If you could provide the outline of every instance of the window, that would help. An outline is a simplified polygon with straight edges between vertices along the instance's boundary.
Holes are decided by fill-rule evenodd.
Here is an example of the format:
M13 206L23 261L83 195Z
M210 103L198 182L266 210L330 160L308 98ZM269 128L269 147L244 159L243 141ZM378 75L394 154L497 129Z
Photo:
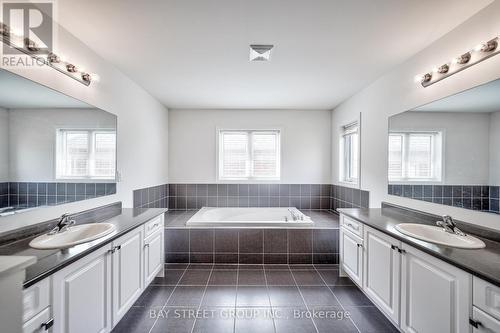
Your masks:
M358 183L359 173L359 126L357 121L348 125L342 127L341 141L340 154L340 159L341 163L340 168L341 172L340 177L340 181L356 184Z
M74 130L57 129L56 172L56 179L115 179L116 163L116 132L112 130Z
M441 132L394 132L389 134L389 168L388 172L389 176L389 181L429 181L440 182L442 178L442 136Z
M276 130L220 130L219 135L219 180L280 180L280 131Z

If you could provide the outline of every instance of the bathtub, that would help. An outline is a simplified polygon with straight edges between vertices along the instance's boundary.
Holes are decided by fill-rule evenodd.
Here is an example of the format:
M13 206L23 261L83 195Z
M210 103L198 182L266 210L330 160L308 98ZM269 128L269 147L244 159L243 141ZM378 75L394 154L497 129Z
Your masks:
M270 208L219 208L203 207L185 223L188 226L204 226L209 227L213 226L236 227L249 227L253 226L266 227L286 227L309 226L315 223L307 216L294 207ZM292 216L292 211L298 219L294 220Z

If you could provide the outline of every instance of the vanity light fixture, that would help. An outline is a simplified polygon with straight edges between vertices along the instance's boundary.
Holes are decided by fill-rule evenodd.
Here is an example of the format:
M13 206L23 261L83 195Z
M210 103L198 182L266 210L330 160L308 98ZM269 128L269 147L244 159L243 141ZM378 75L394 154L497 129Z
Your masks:
M52 52L45 56L40 54L40 47L35 42L28 38L23 38L21 34L11 30L9 26L0 22L0 38L3 42L5 44L31 57L38 62L47 65L87 86L89 86L91 82L99 81L99 77L95 74L92 74L85 72L77 66L64 60L59 56Z
M451 61L433 69L432 71L424 74L417 75L414 81L419 83L424 87L429 86L439 81L465 69L487 59L488 58L500 53L500 48L498 45L499 41L499 37L496 37L486 42L479 44L472 49L457 57L452 59Z

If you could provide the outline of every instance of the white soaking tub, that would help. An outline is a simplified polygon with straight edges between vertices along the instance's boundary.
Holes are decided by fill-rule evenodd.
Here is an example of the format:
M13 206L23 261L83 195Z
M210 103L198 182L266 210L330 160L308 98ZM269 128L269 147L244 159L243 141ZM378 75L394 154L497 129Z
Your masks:
M188 226L202 226L207 227L216 226L239 227L243 228L248 227L287 227L310 226L314 224L311 218L305 215L295 207L269 208L217 208L203 207L185 223Z

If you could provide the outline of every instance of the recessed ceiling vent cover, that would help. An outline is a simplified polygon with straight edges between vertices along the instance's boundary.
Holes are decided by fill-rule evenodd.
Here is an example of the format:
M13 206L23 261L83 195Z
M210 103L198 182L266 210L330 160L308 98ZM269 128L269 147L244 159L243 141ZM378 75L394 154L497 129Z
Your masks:
M268 61L270 60L271 52L272 48L273 49L274 45L260 45L252 44L254 45L250 45L250 61Z

